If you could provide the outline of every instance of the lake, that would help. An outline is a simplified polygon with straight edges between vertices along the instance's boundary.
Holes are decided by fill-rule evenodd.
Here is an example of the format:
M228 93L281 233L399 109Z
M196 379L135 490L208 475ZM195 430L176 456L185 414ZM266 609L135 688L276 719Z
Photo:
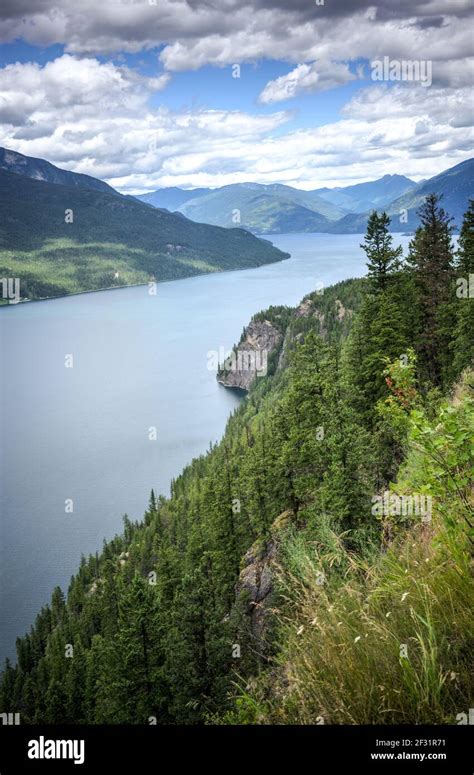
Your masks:
M82 555L100 550L104 540L121 531L123 513L135 520L142 517L151 489L168 495L170 482L192 458L200 454L221 437L228 417L242 397L218 384L208 365L208 351L231 348L254 313L274 304L296 305L310 290L365 273L365 256L359 247L360 235L293 234L267 237L292 256L289 260L255 269L207 275L158 285L155 297L144 287L127 288L0 308L1 399L0 432L0 619L1 623L0 658L14 655L15 638L28 630L41 606L48 602L55 584L66 589ZM406 246L410 238L397 237L395 242Z

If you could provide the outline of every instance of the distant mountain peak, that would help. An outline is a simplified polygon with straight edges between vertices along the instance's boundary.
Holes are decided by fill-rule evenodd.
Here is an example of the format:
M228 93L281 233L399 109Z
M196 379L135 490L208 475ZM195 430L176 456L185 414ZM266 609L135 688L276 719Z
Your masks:
M386 181L390 180L395 181L395 180L402 181L406 181L412 185L416 185L416 182L406 176L395 173L393 174L387 174L383 176L383 177L378 180L382 181Z

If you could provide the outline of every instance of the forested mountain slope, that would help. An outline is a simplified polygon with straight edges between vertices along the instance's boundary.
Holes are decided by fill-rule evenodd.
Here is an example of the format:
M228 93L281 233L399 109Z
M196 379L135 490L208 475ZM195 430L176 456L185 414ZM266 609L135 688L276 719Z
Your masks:
M276 307L256 315L281 333L280 343L269 356L267 375L255 378L246 399L230 419L222 441L188 466L172 485L170 499L151 497L143 523L124 522L124 534L104 544L103 552L83 561L65 597L57 588L29 634L17 641L18 666L6 665L1 686L1 710L21 713L22 722L159 723L391 723L456 723L455 716L472 702L472 641L469 525L473 525L471 480L473 423L472 358L473 301L466 292L466 276L474 270L474 205L466 215L458 255L452 252L449 225L436 197L431 197L421 212L421 224L404 263L392 247L386 218L374 215L369 223L365 241L369 278L347 281L308 296L296 310ZM384 507L385 492L411 499L412 511Z
M156 209L134 199L103 191L47 182L0 170L0 276L20 278L22 298L38 298L136 283L177 279L207 272L253 267L287 258L287 254L242 229L227 229L195 223L178 214Z
M228 227L234 226L237 222L255 233L278 233L288 231L324 231L324 227L328 220L334 220L341 216L342 212L338 207L313 193L280 184L263 185L255 183L230 184L211 191L206 194L188 199L178 208L182 213L193 220Z

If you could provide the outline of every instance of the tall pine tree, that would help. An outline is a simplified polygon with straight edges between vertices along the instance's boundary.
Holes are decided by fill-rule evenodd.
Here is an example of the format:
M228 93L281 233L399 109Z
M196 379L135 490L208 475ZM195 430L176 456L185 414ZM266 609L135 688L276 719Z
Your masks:
M474 199L471 199L463 220L459 238L458 250L456 256L456 323L452 343L453 358L452 371L452 380L457 379L462 370L474 362L474 299L471 294L473 283L472 278L474 274Z
M380 215L374 210L369 217L364 243L360 245L367 255L368 275L373 289L377 291L385 289L389 280L389 276L399 268L402 251L401 246L394 249L392 245L392 237L389 231L390 219L384 211Z
M474 272L474 199L470 199L468 208L464 215L463 222L460 232L457 255L456 268L459 272L463 272L467 275Z
M454 259L451 235L453 228L451 224L452 218L445 212L440 203L441 197L434 193L427 196L418 212L421 222L409 247L408 266L413 270L416 290L416 303L417 313L415 346L421 375L435 386L441 386L446 368L444 353L448 353L453 323L453 311L450 303L453 299Z

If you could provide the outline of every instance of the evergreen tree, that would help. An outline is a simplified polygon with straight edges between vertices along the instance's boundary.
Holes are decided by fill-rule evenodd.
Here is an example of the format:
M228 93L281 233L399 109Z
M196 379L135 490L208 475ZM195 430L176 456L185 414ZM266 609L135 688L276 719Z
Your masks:
M373 289L377 291L384 290L387 286L389 278L399 267L402 250L401 246L395 249L392 246L392 237L389 231L390 218L384 211L379 215L374 209L369 217L364 242L361 246L367 256L368 275Z
M13 712L14 706L13 707L14 689L16 672L12 665L10 660L7 657L1 678L0 687L0 706L2 712Z
M409 247L408 266L413 270L416 293L417 325L415 346L421 373L435 386L441 386L447 366L445 356L449 351L449 343L453 326L453 310L447 306L453 297L453 247L451 239L452 228L451 219L440 205L440 197L434 193L427 196L418 213L421 223Z
M452 380L457 379L460 372L474 362L474 299L472 295L472 289L474 285L474 199L471 199L463 220L459 238L456 267L456 296L455 307L456 319L451 346L453 355L452 374Z
M468 208L464 215L462 226L460 232L458 245L456 266L458 273L464 273L466 277L474 271L474 199L470 199Z

